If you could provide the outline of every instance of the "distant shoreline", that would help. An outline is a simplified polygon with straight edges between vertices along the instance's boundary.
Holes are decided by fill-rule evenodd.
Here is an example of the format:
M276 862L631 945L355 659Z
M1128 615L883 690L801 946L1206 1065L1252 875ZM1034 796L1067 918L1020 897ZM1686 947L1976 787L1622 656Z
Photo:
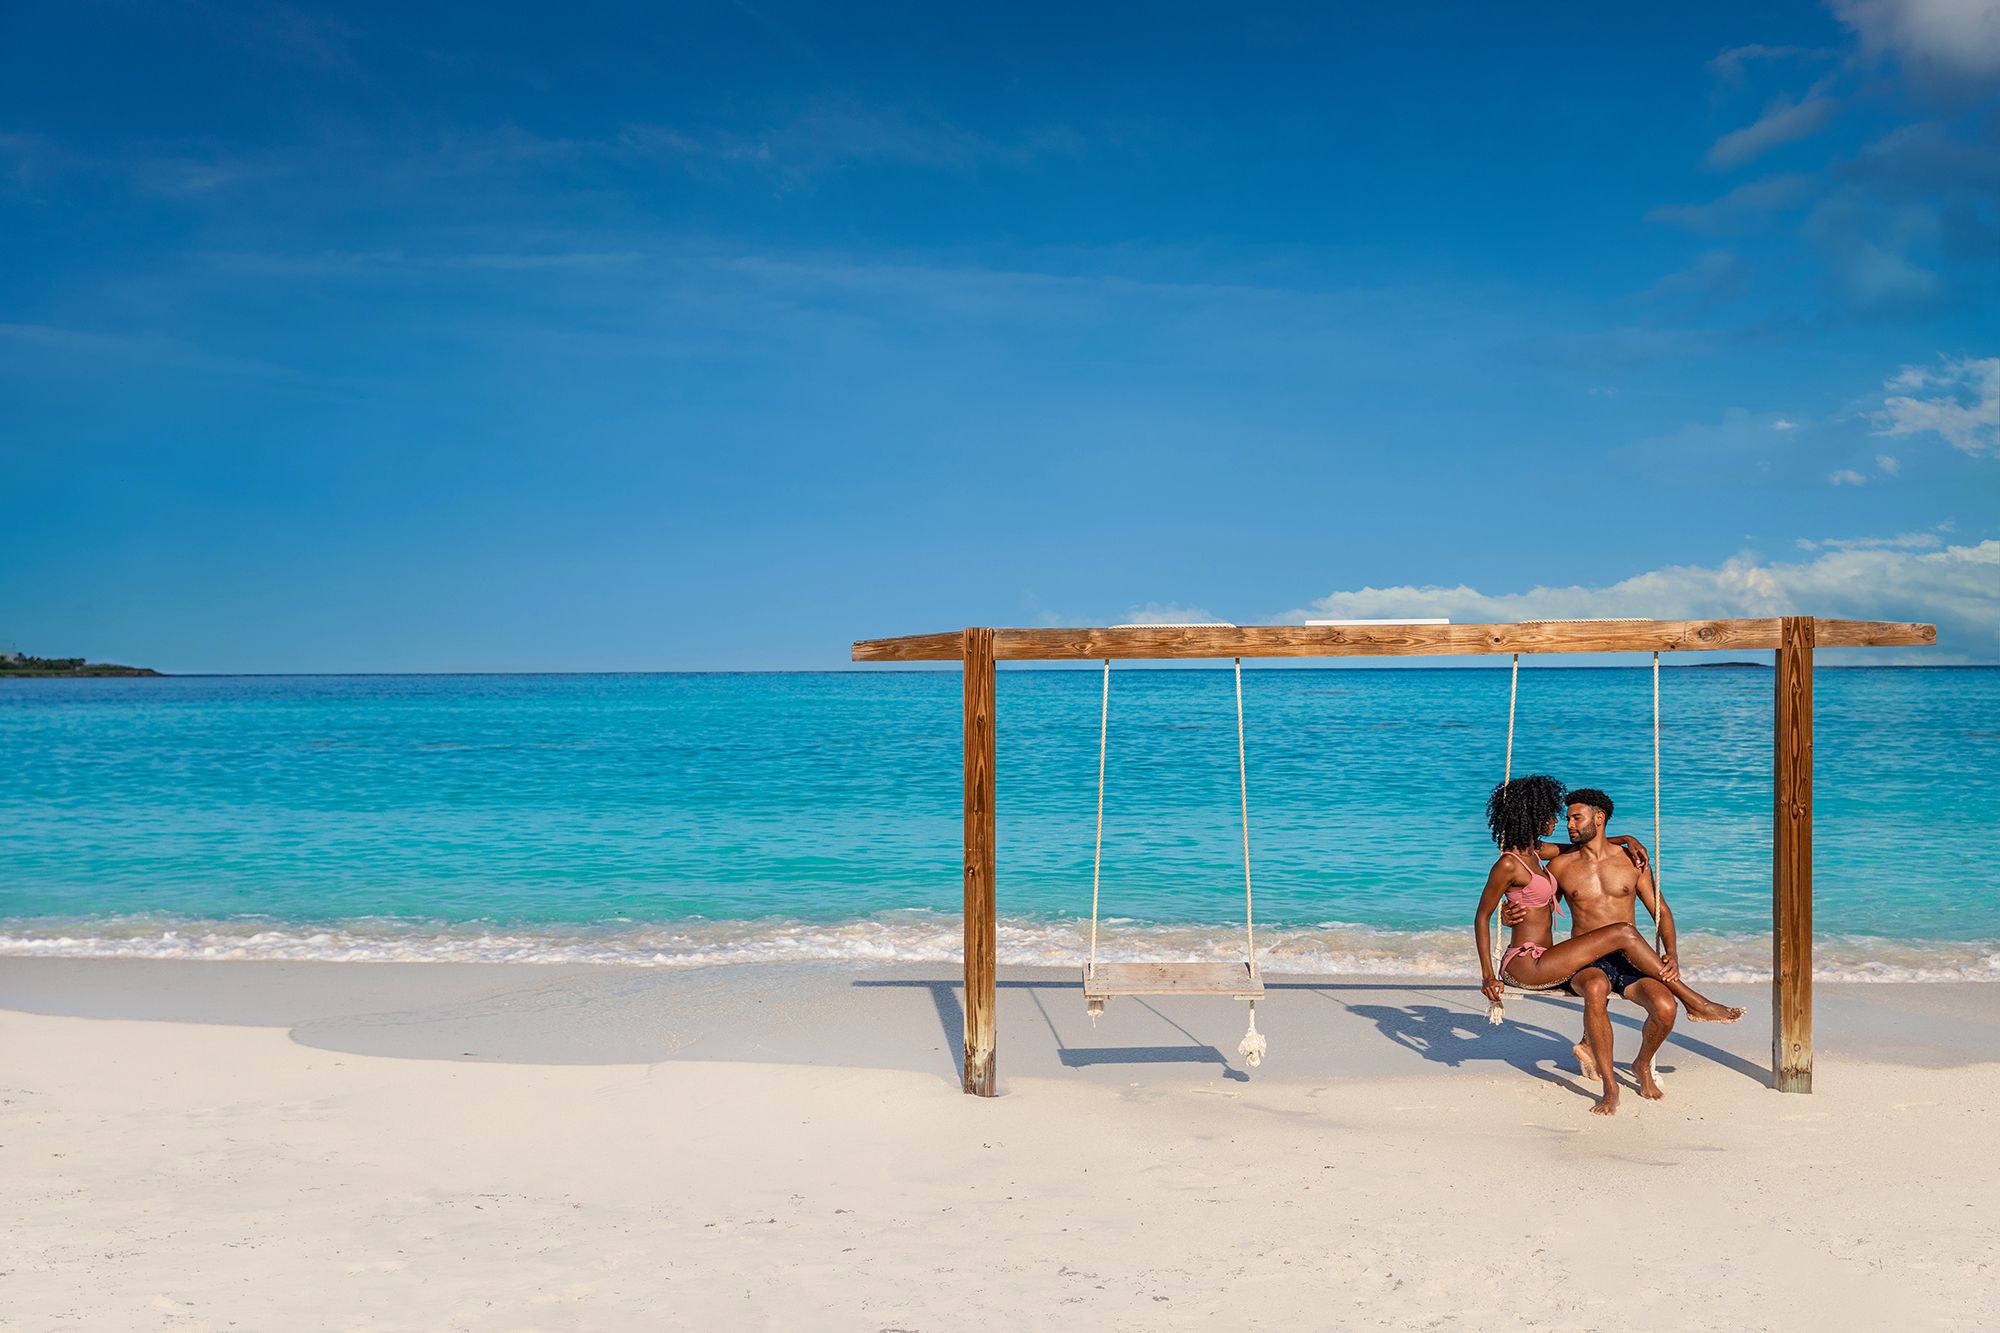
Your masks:
M99 677L163 677L165 673L149 668L127 666L119 664L87 663L74 667L44 666L26 667L0 663L0 678L76 678Z
M286 679L454 678L736 676L961 675L958 667L898 663L809 668L653 668L582 670L508 670L242 671L161 672L155 669L96 663L77 670L18 669L0 665L0 680L37 678ZM1245 672L1308 672L1318 670L1425 673L1506 669L1507 663L1455 666L1389 666L1350 664L1345 659L1340 666L1297 666L1245 663ZM1819 662L1816 671L1979 671L2000 669L2000 663L1849 663ZM1645 671L1646 662L1622 664L1523 664L1527 669L1539 671ZM1662 670L1746 669L1769 672L1772 664L1749 662L1663 662ZM1096 671L1098 665L1031 665L1002 663L1002 674ZM1127 665L1128 671L1229 671L1229 667L1138 662Z

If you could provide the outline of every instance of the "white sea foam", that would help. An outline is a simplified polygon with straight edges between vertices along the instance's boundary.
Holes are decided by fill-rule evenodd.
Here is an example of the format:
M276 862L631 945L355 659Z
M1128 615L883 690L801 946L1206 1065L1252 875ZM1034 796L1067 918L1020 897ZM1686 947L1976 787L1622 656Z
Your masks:
M583 963L678 967L767 962L956 963L963 943L958 917L926 911L906 911L846 922L820 923L791 920L632 922L527 927L361 918L335 926L286 925L255 918L220 921L132 917L58 923L39 920L0 921L0 957L130 958L305 961ZM1257 941L1261 966L1270 974L1465 978L1475 967L1464 930L1401 931L1330 922L1259 929ZM1920 941L1848 936L1820 938L1815 947L1815 977L1825 981L1892 982L2000 981L2000 941ZM1109 961L1225 959L1242 946L1241 932L1222 926L1165 925L1111 921L1100 930L1099 958ZM1769 936L1689 934L1682 936L1681 955L1691 980L1762 983L1771 977ZM1074 967L1087 949L1087 923L1076 920L1002 919L997 945L1002 964Z

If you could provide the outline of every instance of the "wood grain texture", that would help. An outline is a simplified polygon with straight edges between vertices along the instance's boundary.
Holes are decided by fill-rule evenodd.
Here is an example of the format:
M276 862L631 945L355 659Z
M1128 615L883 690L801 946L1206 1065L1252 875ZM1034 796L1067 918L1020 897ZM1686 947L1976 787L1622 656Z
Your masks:
M1141 962L1137 963L1098 963L1093 971L1087 964L1082 974L1086 1000L1120 996L1174 994L1258 998L1264 997L1264 982L1245 962L1221 963Z
M952 632L858 641L853 644L851 661L860 662L884 662L961 660L963 653L963 636L961 632Z
M1814 647L1819 648L1836 647L1840 648L1882 646L1934 646L1936 641L1935 625L1916 623L1814 619Z
M1786 617L1782 626L1783 640L1777 654L1775 689L1773 904L1773 1084L1779 1091L1806 1093L1812 1090L1813 1048L1812 979L1813 912L1812 907L1813 682L1816 625L1811 617Z
M1781 618L1588 622L1526 622L1520 624L999 629L994 631L995 657L1002 661L1209 658L1391 657L1496 654L1717 651L1740 652L1776 650L1781 644ZM1818 621L1821 647L1922 646L1936 643L1935 627L1926 623ZM931 634L855 642L852 660L873 662L959 660L963 652L962 635Z
M964 850L963 872L964 948L964 1035L963 1088L966 1093L988 1097L996 1095L997 944L996 747L994 631L988 627L963 630Z

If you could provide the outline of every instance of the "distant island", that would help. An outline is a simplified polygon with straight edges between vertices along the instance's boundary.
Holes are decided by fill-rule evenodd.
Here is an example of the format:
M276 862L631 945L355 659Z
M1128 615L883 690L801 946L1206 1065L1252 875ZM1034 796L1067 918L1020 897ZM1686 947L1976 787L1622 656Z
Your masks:
M1769 662L1726 661L1718 662L1705 662L1675 663L1675 666L1697 669L1747 669L1774 670L1774 664Z
M88 662L85 658L43 658L17 653L0 653L0 677L157 677L163 674L153 669L116 664Z

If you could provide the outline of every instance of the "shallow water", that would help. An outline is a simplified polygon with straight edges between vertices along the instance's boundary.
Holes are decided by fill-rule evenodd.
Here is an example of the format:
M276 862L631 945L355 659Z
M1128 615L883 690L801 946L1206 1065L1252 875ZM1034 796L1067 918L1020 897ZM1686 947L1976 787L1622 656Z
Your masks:
M609 957L681 963L728 957L954 957L959 886L959 683L955 672L733 675L197 678L0 682L0 750L11 776L0 804L0 952L336 957ZM1490 857L1480 807L1503 762L1507 687L1505 670L1312 670L1245 672L1251 847L1267 966L1462 970L1464 925ZM2000 824L2000 669L1821 669L1817 688L1816 898L1822 967L1837 975L2000 976L2000 876L1987 849ZM1130 669L1114 673L1102 892L1113 952L1199 955L1225 946L1243 911L1233 689L1228 671ZM1764 669L1681 668L1664 671L1661 878L1684 929L1704 937L1711 965L1749 977L1768 964L1772 676ZM1002 948L1017 961L1067 961L1089 906L1100 677L1093 671L1003 671L999 701ZM1523 669L1515 767L1609 790L1620 806L1612 828L1652 841L1650 675L1642 669Z

